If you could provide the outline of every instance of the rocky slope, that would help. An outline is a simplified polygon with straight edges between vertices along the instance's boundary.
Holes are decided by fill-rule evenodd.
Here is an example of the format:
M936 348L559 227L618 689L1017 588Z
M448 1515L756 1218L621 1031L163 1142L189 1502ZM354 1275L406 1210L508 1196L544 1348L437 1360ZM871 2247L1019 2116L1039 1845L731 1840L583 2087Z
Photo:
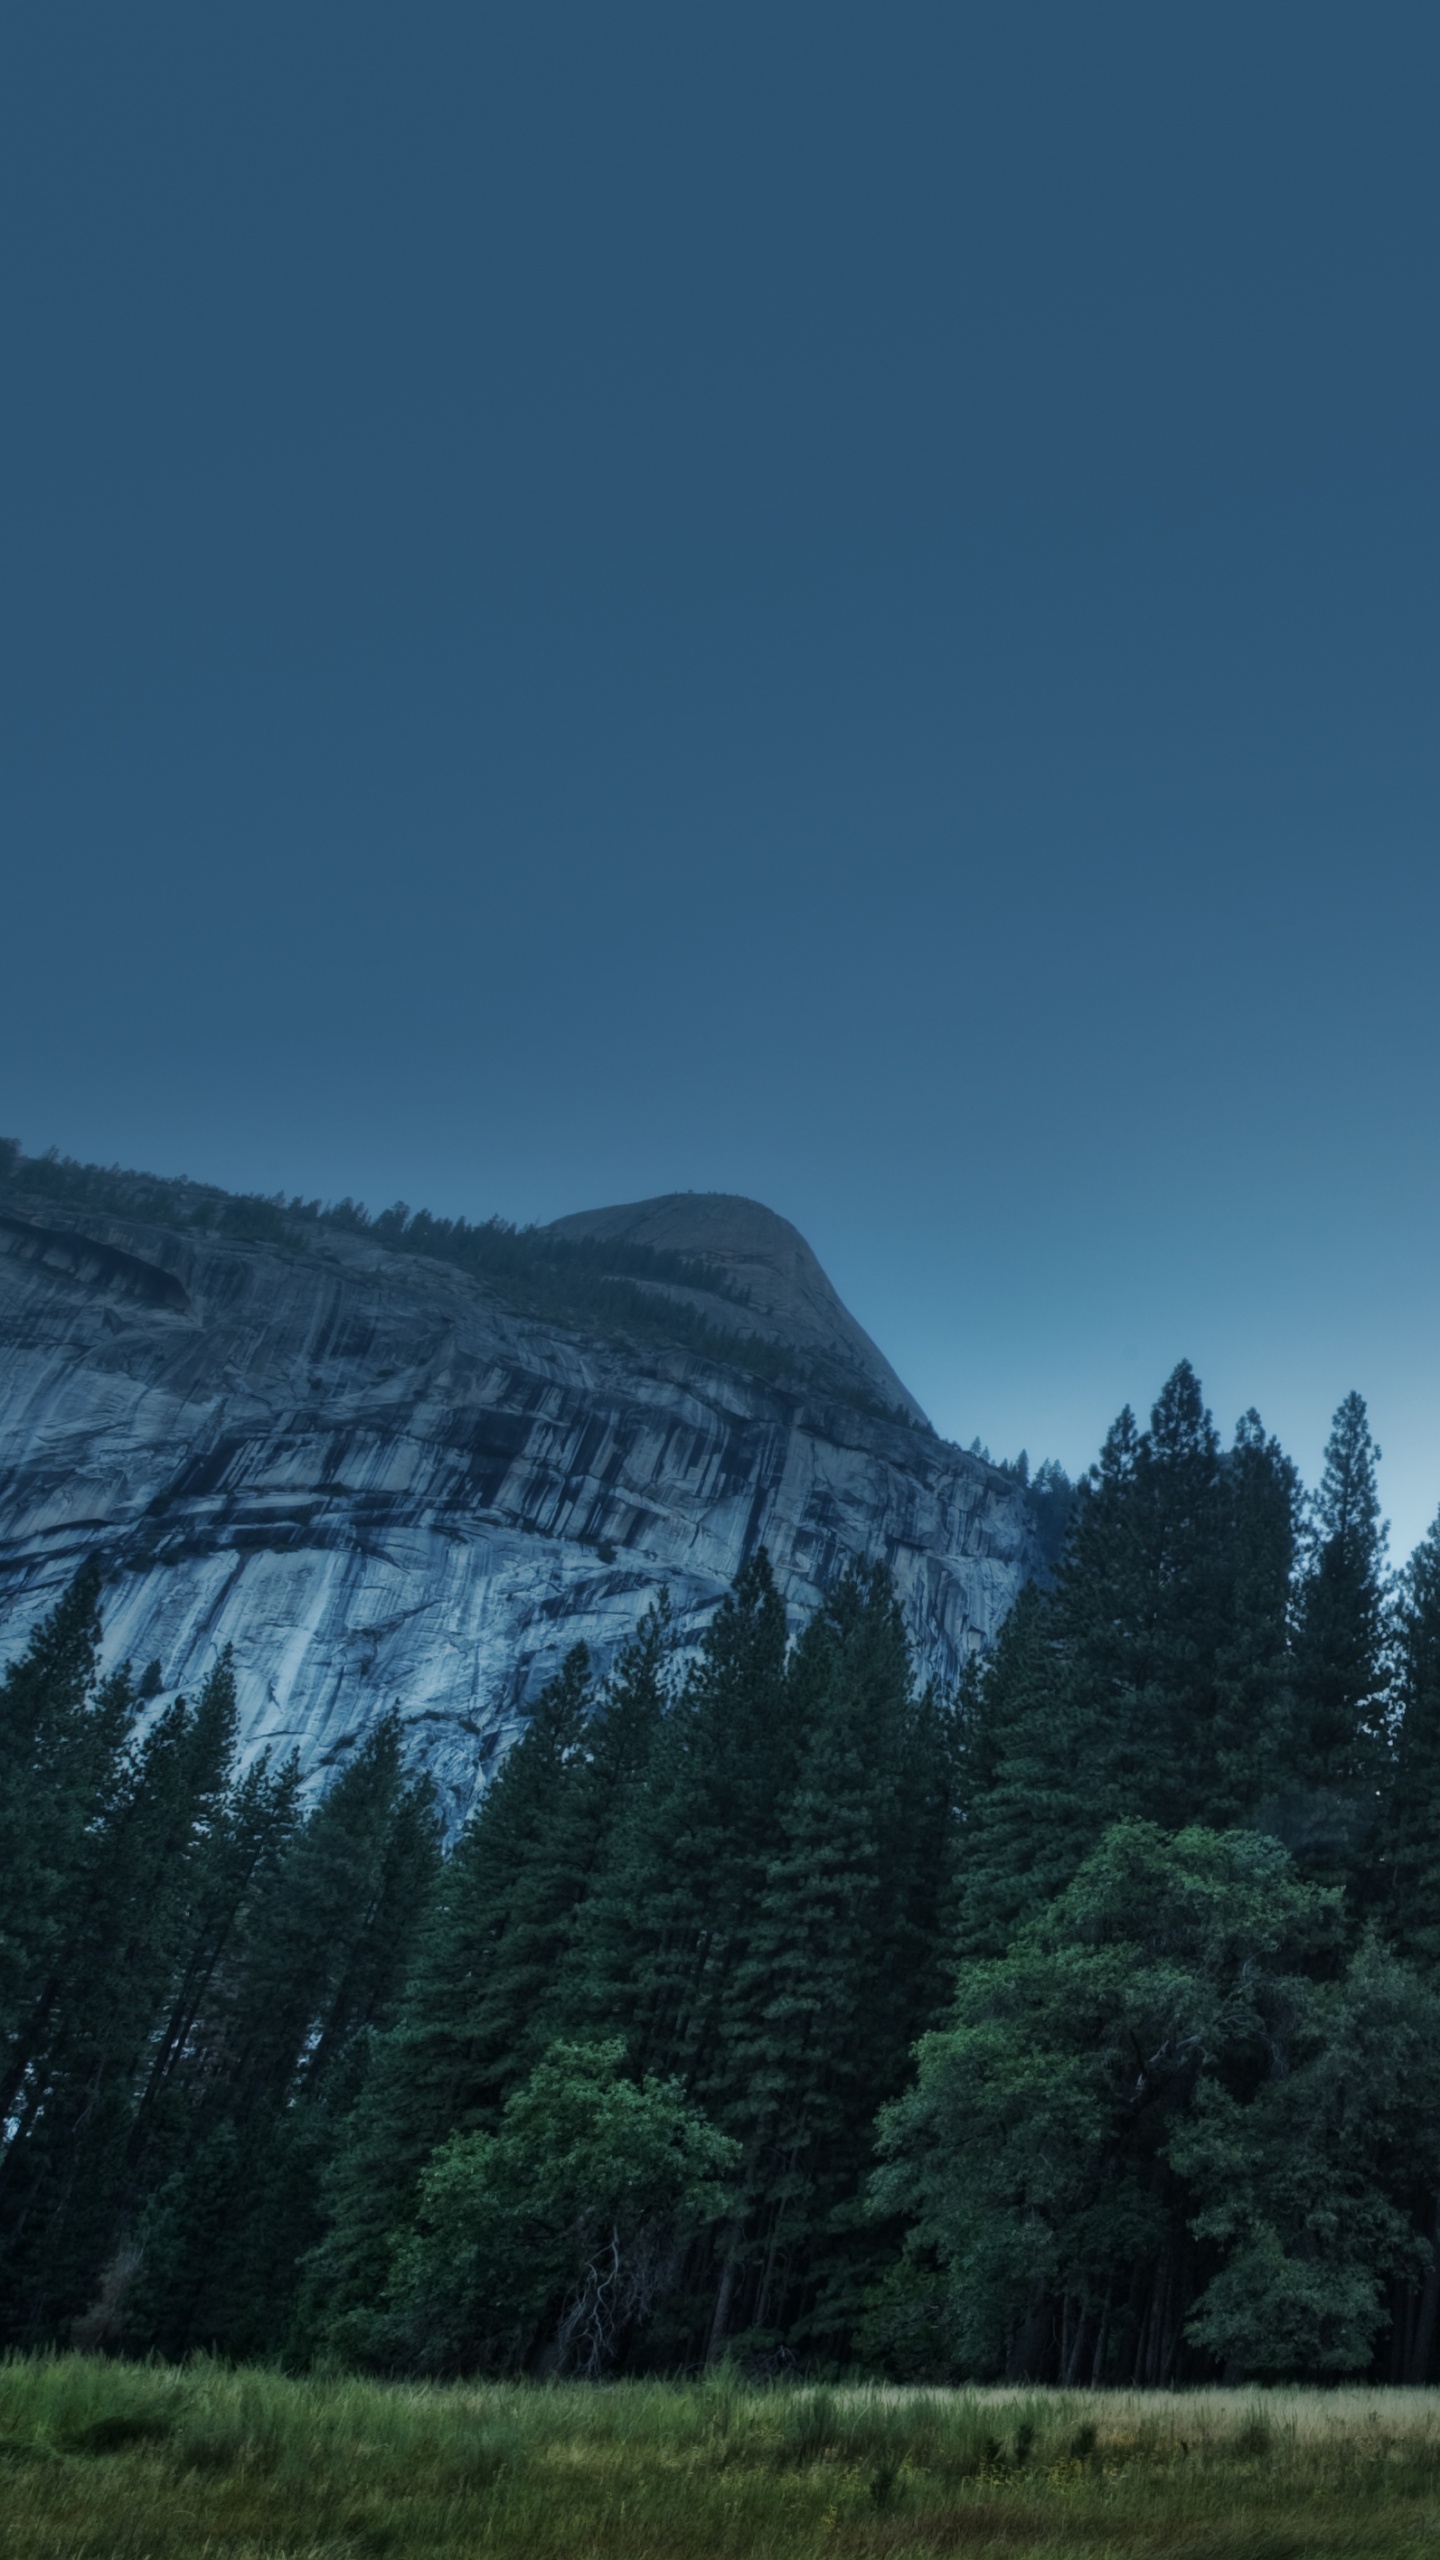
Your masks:
M381 1707L396 1699L458 1820L539 1687L578 1638L608 1658L663 1582L692 1642L742 1562L763 1542L797 1618L849 1559L880 1554L892 1564L922 1665L945 1681L995 1629L1037 1554L1025 1498L1000 1472L936 1438L792 1227L753 1203L693 1194L560 1222L555 1232L647 1242L694 1258L684 1280L633 1281L636 1298L674 1291L704 1310L713 1270L728 1354L523 1314L467 1270L324 1224L277 1221L272 1242L204 1231L193 1220L120 1216L26 1193L23 1169L0 1205L0 1642L9 1654L87 1553L105 1560L109 1650L140 1665L158 1657L165 1692L195 1683L226 1642L235 1645L247 1744L297 1745L312 1772L337 1765ZM755 1375L733 1337L750 1334L805 1356L793 1377Z

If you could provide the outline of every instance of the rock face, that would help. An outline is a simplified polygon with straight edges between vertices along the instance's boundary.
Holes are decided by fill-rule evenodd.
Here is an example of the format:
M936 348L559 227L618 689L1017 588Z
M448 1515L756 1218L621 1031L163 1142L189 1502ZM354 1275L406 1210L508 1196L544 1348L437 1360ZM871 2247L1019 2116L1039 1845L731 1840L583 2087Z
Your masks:
M684 1286L652 1284L666 1296L684 1300L723 1329L785 1344L862 1392L879 1407L928 1429L927 1417L875 1345L844 1306L803 1236L786 1220L756 1202L735 1195L683 1193L631 1205L571 1214L544 1232L557 1236L638 1245L680 1254L711 1267L728 1292L723 1296Z
M763 1542L797 1621L849 1560L879 1555L892 1565L921 1665L945 1682L994 1631L1038 1555L1025 1498L999 1471L937 1439L792 1227L755 1204L706 1194L562 1220L560 1228L677 1248L749 1293L719 1300L729 1333L748 1328L847 1368L865 1392L858 1403L657 1342L602 1335L516 1313L465 1270L323 1226L290 1243L246 1243L159 1224L11 1204L0 1213L0 1641L9 1655L88 1553L105 1562L108 1654L161 1665L163 1694L195 1684L227 1642L235 1646L246 1746L296 1746L311 1773L335 1767L394 1699L457 1822L565 1651L582 1639L605 1661L664 1583L686 1641L694 1642L739 1567Z

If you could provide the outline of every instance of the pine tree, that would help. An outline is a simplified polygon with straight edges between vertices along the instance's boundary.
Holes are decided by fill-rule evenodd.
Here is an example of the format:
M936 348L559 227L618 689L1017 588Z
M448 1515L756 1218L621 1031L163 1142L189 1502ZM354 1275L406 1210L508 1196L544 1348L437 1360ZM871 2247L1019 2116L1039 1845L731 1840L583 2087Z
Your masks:
M1440 1960L1440 1521L1437 1517L1400 1577L1395 1629L1395 1699L1398 1721L1375 1894L1386 1935L1432 1986ZM1416 2188L1411 2200L1415 2225L1429 2241L1430 2263L1418 2280L1403 2288L1394 2309L1389 2379L1410 2383L1432 2383L1440 2331L1440 2189L1428 2193L1417 2166Z
M1219 1827L1257 1817L1281 1789L1290 1716L1288 1626L1297 1498L1294 1471L1252 1413L1242 1419L1232 1451L1222 1452L1192 1369L1182 1362L1166 1385L1143 1434L1127 1408L1107 1437L1099 1465L1077 1490L1069 1538L1051 1590L1024 1594L967 1695L959 1948L969 1956L1000 1954L1020 1920L1063 1888L1112 1821L1143 1817L1173 1830L1196 1820Z
M1135 1439L1122 1466L1102 1470L1093 1501L1082 1510L1073 1547L1056 1585L1057 1610L1070 1678L1089 1733L1087 1780L1110 1819L1137 1812L1173 1827L1201 1812L1214 1783L1215 1660L1228 1632L1231 1566L1226 1481L1217 1437L1192 1368L1182 1361L1163 1388L1146 1433Z
M1397 1701L1399 1716L1384 1857L1384 1905L1386 1925L1402 1953L1433 1967L1440 1963L1440 1521L1438 1517L1415 1551L1401 1579L1397 1617Z
M799 1767L753 1917L725 1988L719 2058L700 2094L713 2118L739 2139L745 2164L739 2208L726 2241L710 2343L713 2353L731 2325L844 2354L876 2244L858 2211L877 2108L904 2085L911 2046L939 1999L939 1925L946 1878L953 1772L946 1721L932 1697L914 1698L909 1650L889 1574L880 1568L848 1574L805 1630L790 1661L791 1722L800 1739Z
M287 1854L300 1826L298 1761L293 1753L277 1771L264 1753L230 1787L196 1849L184 1953L164 2020L153 2042L146 2086L138 2107L132 2151L139 2157L164 2138L163 2129L171 2092L183 2078L186 2091L177 2101L180 2135L189 2121L190 2105L215 2033L214 2020L251 1916L276 1893Z
M719 2061L724 1991L780 1838L781 1814L794 1779L797 1751L786 1678L787 1621L764 1550L759 1551L718 1610L682 1691L657 1731L643 1786L634 1791L580 1920L572 1958L562 1979L558 2013L570 2034L625 2036L633 2068L680 2079L693 2094L707 2090Z
M1297 1600L1294 1651L1295 1720L1290 1755L1295 1790L1286 1836L1308 1873L1354 1881L1369 1859L1386 1771L1389 1625L1385 1538L1376 1485L1379 1451L1371 1437L1364 1400L1352 1391L1336 1411L1319 1491L1313 1502L1309 1553Z
M1226 1462L1229 1610L1213 1661L1212 1760L1194 1810L1216 1829L1255 1820L1270 1829L1269 1814L1290 1781L1288 1758L1293 1722L1290 1616L1302 1501L1297 1471L1251 1409L1241 1418Z
M970 1666L961 1687L959 1792L962 1819L957 1851L957 1953L966 1959L1003 1953L1021 1920L1065 1886L1092 1844L1104 1815L1087 1794L1087 1769L1053 1597L1031 1583L1018 1596L988 1657Z
M10 2068L0 2062L0 2122L9 2112L37 2025L25 2021L37 2002L44 2006L51 1963L64 1937L94 1824L101 1818L117 1780L119 1758L133 1711L133 1693L126 1673L101 1683L97 1674L101 1633L98 1571L87 1566L35 1632L26 1651L0 1682L0 2054L10 2047Z
M183 1966L209 1836L220 1818L231 1769L236 1719L233 1673L227 1657L207 1681L193 1709L179 1698L132 1752L77 1878L66 1936L52 1958L45 1996L30 2016L11 2113L11 2137L0 2164L0 2260L7 2337L17 2343L46 2339L64 2318L78 2314L124 2219L137 2102L152 2038Z
M437 1884L408 1987L394 2025L376 2046L351 2118L342 2129L326 2179L329 2226L312 2255L306 2282L305 2332L367 2358L387 2353L384 2304L393 2244L409 2223L421 2171L434 2149L451 2136L494 2128L505 2099L535 2061L560 1959L597 1855L608 1807L601 1774L610 1764L586 1750L593 1695L585 1648L576 1646L537 1702L526 1732L507 1757ZM631 1658L632 1684L619 1683L613 1757L623 1766L626 1746L620 1739L646 1712L632 1695L658 1667L656 1639L649 1632Z
M145 2262L135 2313L135 2335L175 2356L200 2346L238 2355L272 2352L286 2334L300 2257L320 2236L318 2178L337 2110L353 2092L353 2064L369 2035L388 2023L414 1951L416 1931L439 1857L429 1782L407 1778L399 1717L384 1716L327 1795L252 1878L250 1894L171 2075L171 2118L151 2139L152 2179L168 2144L177 2161L144 2220Z

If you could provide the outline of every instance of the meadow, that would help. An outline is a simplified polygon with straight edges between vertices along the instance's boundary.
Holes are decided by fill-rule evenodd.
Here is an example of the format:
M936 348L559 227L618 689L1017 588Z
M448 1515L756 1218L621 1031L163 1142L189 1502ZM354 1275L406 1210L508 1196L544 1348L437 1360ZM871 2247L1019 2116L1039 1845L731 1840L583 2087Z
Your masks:
M922 2560L922 2554L997 2554L1008 2560L1120 2560L1320 2560L1440 2551L1440 2395L1417 2391L1206 2391L1168 2395L750 2387L725 2374L708 2384L531 2387L393 2385L351 2378L301 2379L201 2362L166 2368L65 2356L0 2365L0 2553L24 2560L270 2560L442 2560L472 2554L604 2560L690 2560L717 2553L776 2560Z

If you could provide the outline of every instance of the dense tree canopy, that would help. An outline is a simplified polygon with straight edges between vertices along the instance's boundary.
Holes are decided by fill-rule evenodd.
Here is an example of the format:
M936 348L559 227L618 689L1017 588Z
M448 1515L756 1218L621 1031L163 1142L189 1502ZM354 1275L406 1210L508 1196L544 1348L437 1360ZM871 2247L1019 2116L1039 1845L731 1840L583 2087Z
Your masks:
M887 2109L876 2200L910 2217L908 2282L892 2286L902 2316L928 2281L933 2325L966 2370L1020 2377L1171 2383L1187 2370L1187 2345L1242 2375L1363 2370L1385 2320L1389 2282L1423 2273L1425 2258L1407 2210L1410 2180L1440 2173L1440 1994L1366 1936L1347 1954L1340 1895L1301 1880L1283 1846L1260 1832L1112 1825L1063 1893L1022 1927L1007 1954L963 1968L949 2025L923 2040L916 2088Z
M1089 1477L1055 1504L1056 1558L949 1700L920 1689L884 1568L849 1572L803 1626L791 1625L763 1552L749 1561L695 1653L680 1659L663 1599L601 1679L578 1647L548 1687L449 1858L391 1710L320 1796L291 1764L239 1760L234 1668L222 1658L196 1698L158 1706L159 1677L101 1672L101 1587L82 1574L0 1680L0 2344L339 2358L395 2371L607 2372L704 2364L1160 2384L1206 2377L1440 2374L1440 1522L1391 1582L1364 1404L1341 1404L1314 1499L1252 1413L1225 1446L1184 1363L1144 1424L1122 1413Z

